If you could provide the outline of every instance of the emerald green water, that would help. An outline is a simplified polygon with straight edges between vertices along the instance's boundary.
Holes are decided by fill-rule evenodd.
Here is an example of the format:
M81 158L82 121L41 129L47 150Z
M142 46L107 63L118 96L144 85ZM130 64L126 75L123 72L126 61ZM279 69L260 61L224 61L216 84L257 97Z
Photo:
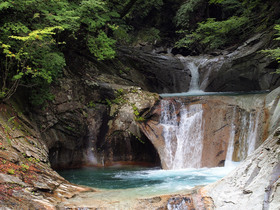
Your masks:
M69 181L76 184L88 186L96 188L112 190L123 189L135 189L132 193L147 195L171 193L189 189L198 185L205 185L214 182L229 173L234 167L205 168L195 169L171 170L162 170L158 168L147 168L132 166L120 167L96 168L85 168L72 170L60 171L59 174Z

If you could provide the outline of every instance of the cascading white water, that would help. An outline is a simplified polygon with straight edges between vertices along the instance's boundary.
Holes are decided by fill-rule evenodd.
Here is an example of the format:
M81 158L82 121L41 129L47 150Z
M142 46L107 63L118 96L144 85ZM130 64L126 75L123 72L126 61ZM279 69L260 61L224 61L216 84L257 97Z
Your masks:
M247 113L243 113L240 118L240 126L241 130L239 134L238 143L239 144L238 157L239 160L243 160L255 150L257 137L258 127L258 123L260 116L260 112L255 113L251 112L248 117ZM234 150L234 146L235 134L236 128L234 123L235 119L236 111L236 107L235 107L233 112L233 116L231 126L231 130L229 143L226 157L225 166L229 166L233 164L232 158Z
M260 112L258 112L257 111L256 116L254 119L252 113L250 115L250 121L249 132L247 140L248 147L247 156L253 153L254 149L255 151L257 137L258 131L258 125L260 114Z
M207 59L203 58L195 58L195 59L192 57L185 57L181 56L179 58L184 67L184 70L190 70L191 74L191 79L189 89L188 93L189 92L196 94L195 93L199 94L204 92L200 89L199 82L199 68L200 64L201 64L207 61Z
M162 110L160 122L163 128L163 134L165 141L165 148L164 152L165 154L163 157L166 163L168 169L198 168L200 167L203 145L203 121L202 116L203 114L202 105L200 104L189 105L187 109L182 103L179 112L179 116L177 116L176 110L174 104L173 104L167 100L161 100L161 108Z
M227 150L226 158L225 163L225 167L226 167L234 165L233 160L232 162L232 158L234 150L234 144L235 132L236 128L234 122L235 122L236 108L237 107L234 107L233 112L231 124L230 137Z
M187 66L191 72L192 77L191 80L190 84L189 91L196 91L200 90L199 85L199 77L198 66L193 62L189 62L188 61Z

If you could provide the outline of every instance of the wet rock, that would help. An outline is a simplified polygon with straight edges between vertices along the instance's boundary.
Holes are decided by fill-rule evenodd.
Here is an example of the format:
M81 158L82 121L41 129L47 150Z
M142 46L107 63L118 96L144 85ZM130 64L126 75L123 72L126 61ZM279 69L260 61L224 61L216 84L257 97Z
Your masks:
M27 186L27 184L23 182L22 181L22 180L17 177L10 175L0 173L0 182L1 184L8 183L16 183L17 185L26 186Z
M274 34L271 30L267 32L255 35L240 46L238 48L208 55L194 56L188 56L189 59L195 62L199 69L200 78L199 85L201 89L207 92L245 91L268 90L272 90L276 88L280 85L279 74L272 74L278 66L277 61L260 52L260 50L270 48L275 45L274 38ZM189 89L189 85L192 77L190 70L184 67L184 65L178 57L171 54L164 54L148 53L135 48L136 49L119 49L122 56L119 60L126 60L135 69L145 75L146 86L150 92L166 93L187 92Z
M30 128L31 123L26 123L26 120L22 121L23 117L19 119L15 117L11 118L10 114L14 115L19 111L10 106L1 104L1 108L5 108L6 112L0 112L0 126L5 129L0 129L0 135L6 138L0 138L0 143L1 147L0 152L0 172L0 206L5 209L54 209L57 204L64 200L72 197L84 191L93 191L91 189L70 184L51 169L49 164L46 144L40 139L35 126ZM16 119L18 136L13 136L11 134L15 128L15 123L10 123L9 119ZM29 131L34 135L30 136L26 134L27 130L27 126Z
M168 210L179 209L186 210L191 209L195 209L193 203L193 201L191 197L173 197L169 199L167 204L167 208Z
M280 208L280 199L279 201L280 193L279 187L280 177L280 162L279 156L280 148L277 142L277 138L272 134L264 143L261 147L260 147L231 173L229 175L213 184L211 184L203 188L204 192L212 198L217 209L242 209L245 205L247 209L270 209L272 210ZM269 150L265 149L269 147Z
M153 146L148 139L144 136L140 130L138 125L138 121L146 120L141 117L141 112L142 113L150 109L155 103L158 99L158 95L147 92L135 87L130 87L129 89L126 87L122 87L118 97L114 100L110 107L110 114L111 118L108 123L108 131L105 138L105 142L99 142L98 144L102 155L104 159L105 164L112 164L118 161L130 161L158 163L157 153Z

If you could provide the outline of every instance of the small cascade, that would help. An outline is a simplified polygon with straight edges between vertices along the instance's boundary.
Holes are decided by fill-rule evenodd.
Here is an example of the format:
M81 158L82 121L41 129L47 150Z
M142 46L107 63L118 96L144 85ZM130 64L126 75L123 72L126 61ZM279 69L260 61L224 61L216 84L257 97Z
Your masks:
M233 161L232 160L234 149L234 145L235 133L236 127L234 123L235 123L236 107L234 107L233 112L231 124L230 136L227 150L226 158L225 163L225 167L229 167L233 165Z
M163 134L165 143L164 156L162 157L165 161L166 165L168 169L200 168L203 145L203 121L202 117L203 113L202 106L201 104L196 104L185 107L182 103L178 115L174 104L167 100L161 100L161 113L160 124L163 128Z
M243 160L248 156L255 150L258 131L258 124L260 116L260 112L251 112L250 114L246 113L248 112L242 113L239 119L240 123L240 130L238 138L238 148L234 147L235 143L236 133L236 127L234 123L236 119L236 107L235 107L233 112L231 126L231 130L229 142L227 150L226 160L225 162L225 166L229 166L233 164L233 156L235 148L237 151L236 159L239 161Z
M192 91L198 91L200 90L199 85L199 76L198 67L194 62L190 62L186 64L188 65L187 66L191 72L192 77L191 80L190 85L189 92Z
M86 153L86 158L85 158L87 162L87 164L93 165L97 165L98 163L98 161L95 155L94 143L94 139L93 130L91 126L89 126L88 141L88 143Z
M256 148L257 133L258 129L258 125L260 116L260 112L258 112L257 111L256 116L254 119L252 113L250 115L250 121L249 132L247 140L248 147L247 156L248 156L253 153L253 152Z
M251 112L248 117L248 115L246 113L241 116L241 130L238 141L239 145L238 155L237 156L239 160L243 160L255 150L258 126L258 122L260 114L260 112L254 113L256 112Z
M179 58L184 67L184 70L189 70L191 73L191 79L188 92L195 93L202 93L205 92L201 90L199 84L199 65L207 61L207 59L203 58L189 57L185 57L181 56Z

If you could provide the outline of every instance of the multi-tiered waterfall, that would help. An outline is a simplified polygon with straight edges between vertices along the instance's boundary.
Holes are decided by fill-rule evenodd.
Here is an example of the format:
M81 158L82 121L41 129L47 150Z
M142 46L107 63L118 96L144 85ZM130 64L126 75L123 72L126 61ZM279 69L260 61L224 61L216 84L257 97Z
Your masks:
M240 161L245 159L248 155L252 153L262 140L262 134L260 131L262 126L261 121L264 117L263 110L264 103L262 95L249 95L231 96L221 95L201 96L203 91L199 89L199 65L208 61L204 58L196 58L192 61L190 57L180 57L181 62L185 65L183 70L190 70L192 77L190 84L189 94L197 92L200 96L187 96L175 94L162 95L168 98L163 98L155 109L153 114L158 116L156 120L154 119L141 126L143 131L150 139L157 149L161 159L162 167L166 169L173 169L211 167L228 165L233 161Z

